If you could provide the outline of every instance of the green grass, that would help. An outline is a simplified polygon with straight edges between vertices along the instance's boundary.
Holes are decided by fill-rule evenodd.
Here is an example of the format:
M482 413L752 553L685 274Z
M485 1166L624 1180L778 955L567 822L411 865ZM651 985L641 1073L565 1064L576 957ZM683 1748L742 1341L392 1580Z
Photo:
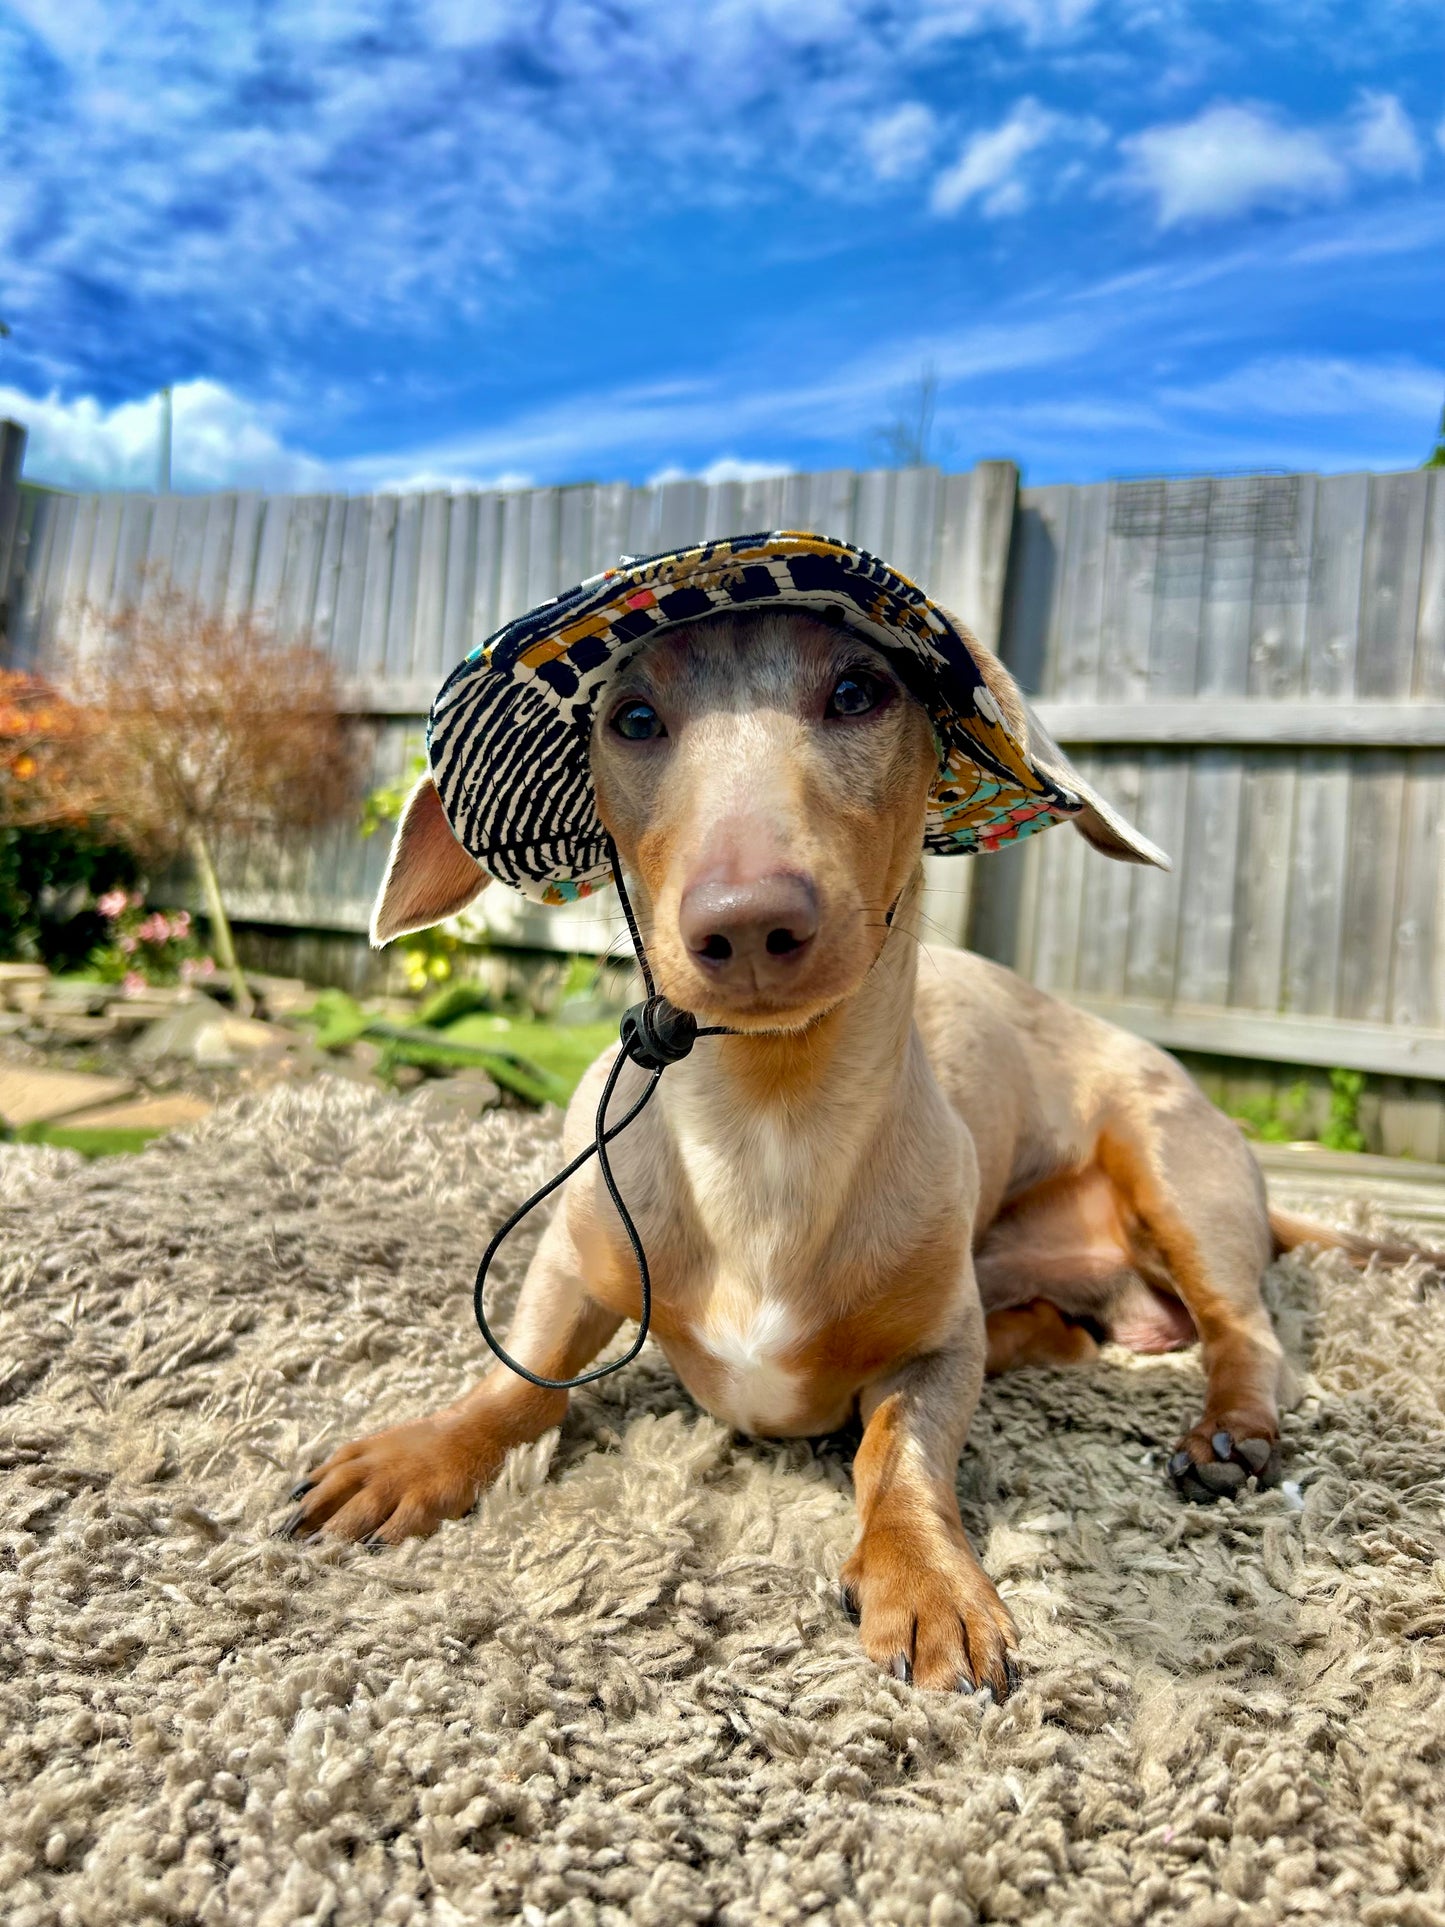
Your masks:
M448 1042L483 1048L500 1048L529 1062L563 1086L566 1095L560 1101L569 1099L585 1071L603 1050L618 1039L616 1023L568 1026L537 1019L512 1019L477 1012L458 1018L438 1034Z
M76 1151L88 1158L137 1153L157 1137L167 1134L162 1130L139 1128L68 1128L61 1124L36 1123L21 1128L16 1134L16 1141L34 1144L45 1144Z

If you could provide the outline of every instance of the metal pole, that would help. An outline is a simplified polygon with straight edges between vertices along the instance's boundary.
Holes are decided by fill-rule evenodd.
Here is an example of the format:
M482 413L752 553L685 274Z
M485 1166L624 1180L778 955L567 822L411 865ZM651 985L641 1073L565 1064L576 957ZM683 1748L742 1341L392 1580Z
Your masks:
M0 420L0 645L9 641L12 590L17 573L16 555L20 502L20 478L26 441L26 430L21 424L8 420Z
M167 383L160 392L161 413L160 422L158 491L167 494L171 489L173 417L172 387Z

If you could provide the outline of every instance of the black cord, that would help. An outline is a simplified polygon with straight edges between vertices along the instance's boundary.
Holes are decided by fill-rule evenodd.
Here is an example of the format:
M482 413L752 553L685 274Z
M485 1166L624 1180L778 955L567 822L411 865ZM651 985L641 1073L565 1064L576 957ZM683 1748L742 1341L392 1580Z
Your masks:
M649 1333L652 1297L650 1270L640 1235L621 1194L606 1147L639 1116L654 1095L664 1069L687 1055L698 1037L736 1034L721 1026L699 1028L694 1017L658 995L623 878L619 855L609 836L615 880L648 995L646 1001L627 1010L620 1023L620 1050L607 1078L598 1104L594 1141L525 1202L505 1222L493 1236L478 1266L473 1291L474 1314L481 1334L496 1358L521 1378L542 1389L569 1391L622 1369L639 1355ZM595 1154L603 1180L634 1252L641 1286L639 1329L635 1342L623 1357L567 1380L540 1376L509 1355L491 1330L485 1314L484 1289L489 1268L499 1248L518 1223L577 1172ZM606 1111L624 1066L630 1061L651 1074L641 1096L621 1120L608 1128Z

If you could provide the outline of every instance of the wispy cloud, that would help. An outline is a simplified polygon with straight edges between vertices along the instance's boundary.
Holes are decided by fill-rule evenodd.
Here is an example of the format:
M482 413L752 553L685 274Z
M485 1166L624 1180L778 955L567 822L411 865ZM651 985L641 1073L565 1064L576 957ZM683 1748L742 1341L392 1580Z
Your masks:
M880 181L892 181L907 178L917 173L929 159L937 140L938 132L937 118L931 108L919 101L908 101L868 124L862 133L862 148L875 174Z
M986 216L995 219L1018 213L1028 205L1033 193L1026 162L1045 147L1067 140L1095 145L1105 138L1105 128L1095 119L1066 115L1043 106L1031 95L1019 100L1001 124L968 137L953 165L938 175L932 187L931 206L936 213L953 214L975 199Z
M1419 179L1423 171L1424 155L1412 121L1395 94L1368 90L1363 94L1353 117L1349 153L1356 168L1374 176Z
M1294 355L1259 358L1212 380L1193 385L1168 387L1164 399L1195 409L1238 416L1266 415L1300 420L1385 417L1413 425L1429 419L1445 394L1445 368L1406 358L1381 359Z

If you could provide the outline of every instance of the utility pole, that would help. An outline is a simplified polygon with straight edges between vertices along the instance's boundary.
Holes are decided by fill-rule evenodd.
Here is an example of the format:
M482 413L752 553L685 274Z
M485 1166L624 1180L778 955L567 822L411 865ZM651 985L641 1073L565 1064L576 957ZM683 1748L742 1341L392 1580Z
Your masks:
M166 384L160 392L160 419L158 465L158 491L167 494L171 489L173 416L172 385Z

